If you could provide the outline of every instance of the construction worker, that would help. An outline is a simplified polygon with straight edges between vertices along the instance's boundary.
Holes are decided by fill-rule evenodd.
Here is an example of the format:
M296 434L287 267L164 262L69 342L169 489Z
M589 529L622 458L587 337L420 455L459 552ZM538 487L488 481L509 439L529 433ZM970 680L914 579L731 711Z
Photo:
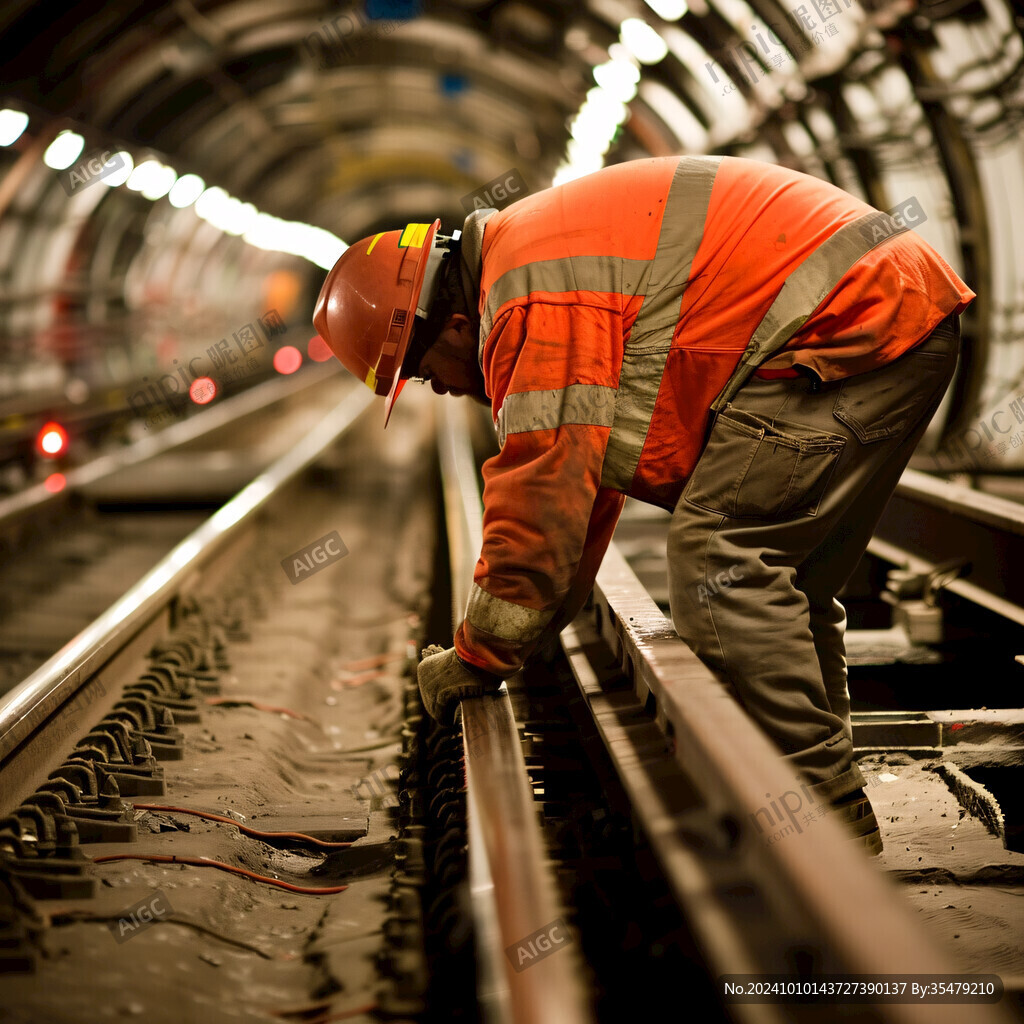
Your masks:
M959 316L975 295L909 225L924 213L909 202L906 217L881 213L827 182L771 164L718 156L660 158L623 163L523 199L502 211L478 210L469 216L458 239L439 235L439 221L375 235L350 246L327 276L313 322L340 361L386 399L387 415L408 378L427 379L438 394L470 395L490 405L501 451L485 464L483 544L467 609L450 648L424 656L417 673L424 706L433 717L449 723L461 698L493 692L575 616L589 592L627 494L672 511L667 550L673 626L821 797L838 807L864 846L876 853L882 846L853 751L844 643L845 612L835 597L862 556L874 527L953 375L959 350Z

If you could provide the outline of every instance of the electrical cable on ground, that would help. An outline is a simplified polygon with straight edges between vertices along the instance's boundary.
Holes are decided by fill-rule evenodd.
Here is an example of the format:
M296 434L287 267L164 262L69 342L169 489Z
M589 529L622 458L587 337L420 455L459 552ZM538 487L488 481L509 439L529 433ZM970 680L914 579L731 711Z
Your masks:
M338 849L351 847L351 842L336 842L321 840L305 834L296 832L280 832L260 830L240 823L229 817L208 812L174 806L133 803L134 809L171 813L177 813L196 816L208 820L233 825L243 833L258 839L290 839L312 844L327 849Z
M290 883L211 859L150 854L117 854L92 858L92 864L129 860L138 860L158 863L181 864L200 867L212 867L242 876L252 880L280 888L294 893L308 895L327 895L339 893L347 889L348 885L318 888L297 886Z
M247 706L265 712L281 714L298 720L313 721L308 716L285 707L268 704L254 699L241 697L206 697L205 704L216 706Z
M403 659L407 657L406 651L396 651L346 662L341 667L348 671L355 672L378 668L392 661Z
M194 930L228 944L254 953L266 960L289 960L294 958L290 955L274 955L253 945L226 935L196 922L177 917L165 917L156 918L154 923L168 924L177 924ZM124 914L99 915L86 913L73 912L65 914L56 914L51 916L51 923L55 924L89 922L101 923L118 922L124 919Z

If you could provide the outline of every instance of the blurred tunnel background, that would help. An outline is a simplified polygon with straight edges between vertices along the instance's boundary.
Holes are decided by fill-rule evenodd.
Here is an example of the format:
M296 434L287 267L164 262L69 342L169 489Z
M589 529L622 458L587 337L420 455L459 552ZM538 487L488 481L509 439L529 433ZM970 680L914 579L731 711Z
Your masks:
M83 452L109 438L112 417L125 441L138 436L156 388L199 403L208 399L192 387L230 348L243 354L264 336L291 356L242 375L235 387L330 356L310 340L313 303L327 271L348 243L380 230L441 217L444 229L457 228L473 206L499 205L605 165L650 155L721 153L779 163L820 176L886 211L916 200L919 230L979 295L964 317L965 353L956 380L923 445L957 467L1002 472L1024 467L1024 18L1009 0L373 0L350 5L296 0L191 0L47 4L9 0L0 11L4 60L0 84L0 494L37 481L69 435ZM54 422L67 434L51 444L40 432Z

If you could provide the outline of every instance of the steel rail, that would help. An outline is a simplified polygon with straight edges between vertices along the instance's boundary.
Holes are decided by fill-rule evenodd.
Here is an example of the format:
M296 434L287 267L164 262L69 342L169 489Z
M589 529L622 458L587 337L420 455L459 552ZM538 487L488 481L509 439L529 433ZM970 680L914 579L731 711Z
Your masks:
M943 581L939 587L1020 625L1024 625L1024 576L1016 570L1024 561L1024 505L945 481L909 468L903 475L869 543L868 553L925 575L958 562L964 566L959 576Z
M0 763L6 759L99 669L152 620L185 587L198 578L205 566L243 533L255 513L269 502L282 487L309 466L345 432L369 405L371 396L361 388L352 390L316 428L189 535L97 619L0 700Z
M705 666L689 651L613 544L598 574L593 603L561 637L585 702L658 859L706 957L709 971L718 976L743 974L868 977L955 976L959 971L949 955L935 948L897 890L852 843L839 823L815 812L812 793ZM974 1024L1013 1020L998 1004L949 1005L907 1002L866 1006L730 1004L727 1009L740 1021L831 1020L859 1009L872 1020L904 1024L971 1019ZM602 641L620 668L616 685L602 686L588 656L593 644ZM674 776L665 767L672 760L682 772ZM623 689L623 674L632 682L632 692ZM809 805L815 820L801 816Z
M919 502L949 511L962 518L1006 532L1024 536L1024 506L1010 500L959 485L916 470L906 469L896 489L897 494L913 498Z
M496 696L469 698L461 702L467 793L470 887L478 954L478 998L488 1024L584 1024L592 1020L577 946L565 932L555 881L549 867L511 703L505 688ZM445 510L450 548L454 623L462 620L482 535L478 475L462 411L442 404L439 440ZM541 950L553 940L561 947L536 961L539 937L544 935ZM529 963L517 962L516 949L528 949Z

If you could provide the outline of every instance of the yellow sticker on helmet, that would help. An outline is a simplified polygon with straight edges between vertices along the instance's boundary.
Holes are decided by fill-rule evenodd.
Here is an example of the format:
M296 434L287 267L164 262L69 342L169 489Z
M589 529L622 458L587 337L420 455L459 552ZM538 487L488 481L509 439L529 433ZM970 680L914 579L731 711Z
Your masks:
M370 389L375 391L376 387L376 377L374 369L370 368L367 374L364 382Z
M422 247L430 224L408 224L405 228L398 243L399 247L412 247L417 248Z
M380 232L375 235L372 240L366 252L368 256L372 251L375 246L384 233L385 232Z

